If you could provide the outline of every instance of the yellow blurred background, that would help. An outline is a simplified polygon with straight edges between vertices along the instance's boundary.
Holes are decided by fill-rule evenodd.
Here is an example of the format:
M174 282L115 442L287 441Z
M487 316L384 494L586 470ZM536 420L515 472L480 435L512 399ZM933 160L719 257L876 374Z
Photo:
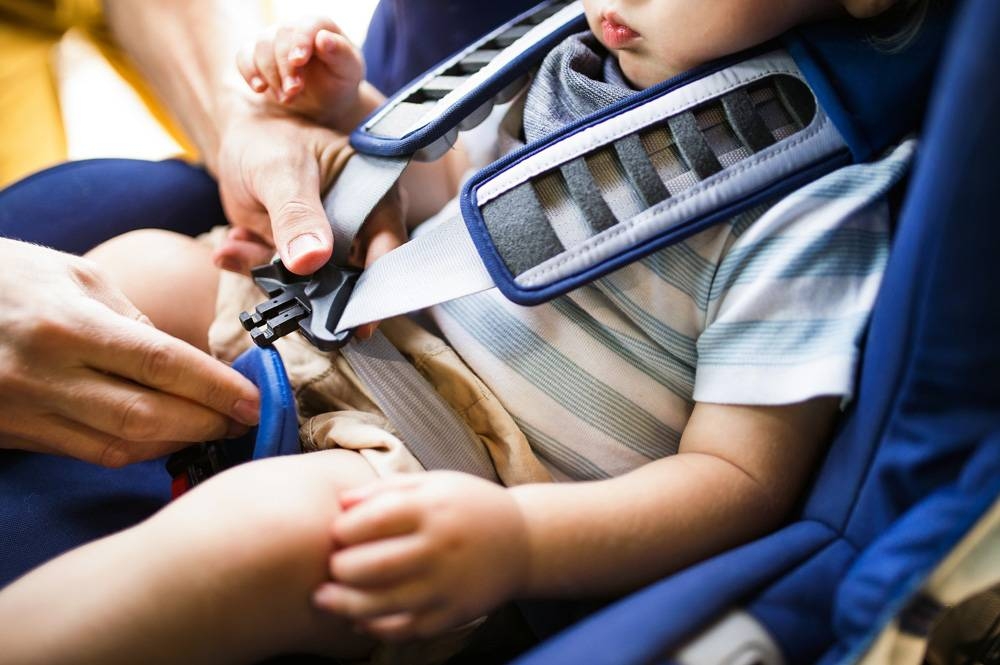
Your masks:
M0 188L33 172L68 159L111 157L154 159L182 156L192 159L196 157L171 119L160 109L137 75L108 43L100 22L100 0L0 0ZM361 44L377 0L258 0L273 23L310 15L330 14L355 43Z

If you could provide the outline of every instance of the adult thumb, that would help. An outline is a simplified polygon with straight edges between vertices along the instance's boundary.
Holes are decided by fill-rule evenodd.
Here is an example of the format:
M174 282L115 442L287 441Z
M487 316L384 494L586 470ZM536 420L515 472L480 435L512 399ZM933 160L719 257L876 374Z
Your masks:
M311 274L323 266L332 257L333 235L320 199L318 181L311 187L304 183L285 180L287 186L272 188L272 193L264 203L270 217L273 236L278 251L285 266L294 273L302 275Z

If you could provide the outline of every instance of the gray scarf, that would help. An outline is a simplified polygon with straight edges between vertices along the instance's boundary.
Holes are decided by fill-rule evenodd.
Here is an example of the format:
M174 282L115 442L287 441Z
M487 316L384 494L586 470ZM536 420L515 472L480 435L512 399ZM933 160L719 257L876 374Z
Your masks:
M565 39L544 60L527 94L523 116L525 137L530 144L572 122L633 94L635 90L630 87L615 58L611 57L591 32L583 32Z

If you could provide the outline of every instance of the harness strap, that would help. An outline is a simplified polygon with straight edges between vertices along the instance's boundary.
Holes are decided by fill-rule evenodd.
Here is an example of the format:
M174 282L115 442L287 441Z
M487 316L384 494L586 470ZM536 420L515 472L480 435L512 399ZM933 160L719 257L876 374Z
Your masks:
M347 162L340 176L323 201L327 217L330 221L334 236L333 262L338 265L346 265L354 237L369 215L395 183L411 160L404 158L384 158L355 153Z
M334 232L336 258L330 274L294 288L294 298L276 289L260 317L246 316L259 342L280 334L276 327L298 325L308 336L323 326L341 340L359 325L416 310L498 286L511 301L529 305L549 300L664 246L724 220L752 203L782 194L843 164L848 155L842 139L815 101L792 60L782 52L771 52L688 79L679 79L613 105L604 116L574 124L486 168L467 182L462 194L462 214L417 234L414 239L378 260L360 275L341 312L343 290L336 265L343 265L358 229L404 169L410 157L354 155L324 203ZM387 340L379 336L344 348L344 356L373 393L374 398L425 468L456 468L493 480L498 479L482 442ZM321 301L309 294L335 294Z
M369 339L349 344L342 348L342 354L364 383L374 399L413 454L427 470L448 469L472 474L494 482L500 481L483 443L426 380L379 331Z
M341 348L341 353L364 383L376 403L425 469L447 469L465 472L495 482L499 479L484 444L429 383L379 331L369 339L347 344ZM344 265L357 231L373 209L394 184L408 163L409 159L373 157L358 153L351 158L337 183L323 202L334 233L334 264ZM455 255L447 249L455 243L447 239L441 246L445 253L440 257L422 258L419 266L407 261L406 252L392 252L393 264L399 266L389 271L392 275L407 274L433 277L426 291L438 295L451 278L446 257ZM398 293L396 285L382 285L377 289L386 296ZM350 301L361 304L371 299L360 297ZM492 285L484 269L487 285ZM367 310L362 316L372 316ZM470 255L476 256L474 246Z
M646 243L650 251L727 218L759 197L779 195L836 167L845 154L844 143L809 93L790 59L780 53L771 53L677 90L581 130L570 128L564 140L548 140L537 150L527 149L473 177L463 193L463 216L446 220L432 229L421 229L410 242L378 260L363 272L335 329L339 333L371 321L384 319L499 286L512 301L530 305L547 300L608 271L602 253L621 264L615 255ZM661 114L647 110L653 104L663 107ZM344 222L334 215L330 222L337 228ZM791 106L784 101L793 96L801 101ZM624 260L635 260L636 254L625 254Z

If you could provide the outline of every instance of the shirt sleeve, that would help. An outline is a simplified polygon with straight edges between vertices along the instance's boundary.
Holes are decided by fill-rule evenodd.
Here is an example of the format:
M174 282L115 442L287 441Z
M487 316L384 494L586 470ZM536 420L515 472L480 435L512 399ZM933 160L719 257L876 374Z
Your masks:
M734 239L720 261L713 280L704 329L698 339L694 400L716 403L758 405L790 404L821 396L840 396L850 400L863 336L888 257L890 238L888 191L900 180L911 160L916 144L909 140L878 162L845 167L785 197L744 228L734 226Z

